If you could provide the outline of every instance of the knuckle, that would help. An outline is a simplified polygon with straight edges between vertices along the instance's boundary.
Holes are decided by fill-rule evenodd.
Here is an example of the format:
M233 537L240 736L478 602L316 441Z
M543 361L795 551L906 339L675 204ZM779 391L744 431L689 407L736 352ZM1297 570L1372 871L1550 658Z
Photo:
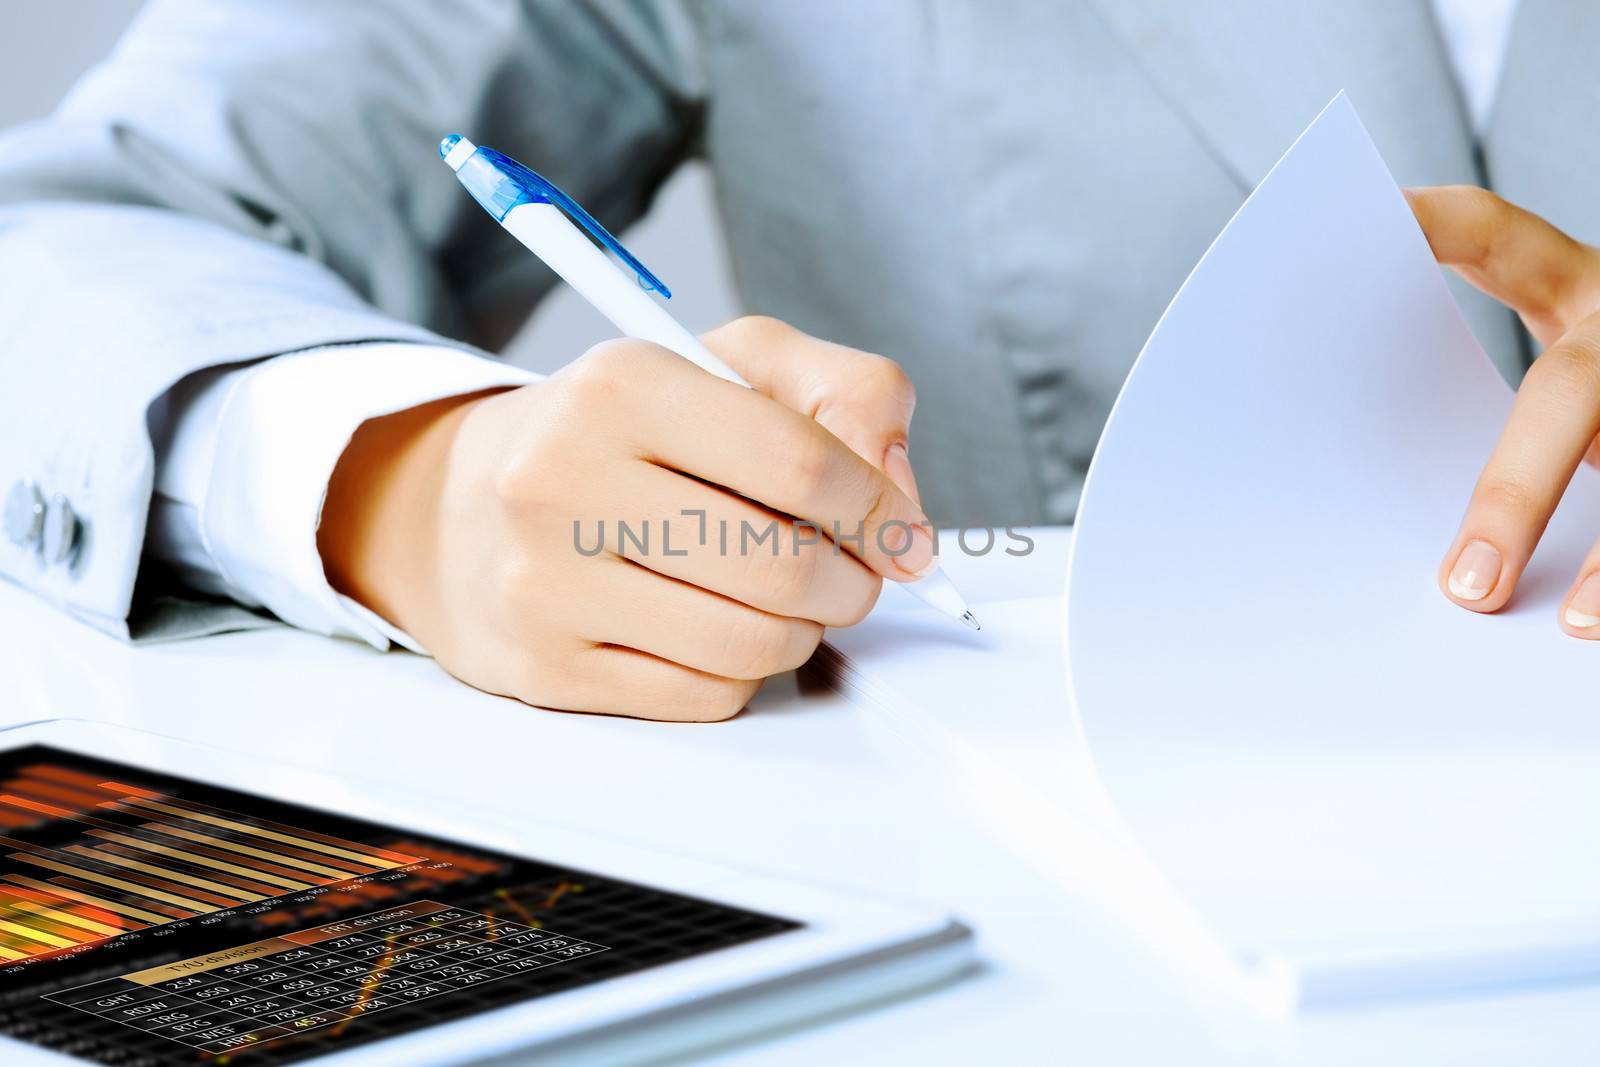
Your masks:
M807 620L792 620L790 624L789 644L777 670L770 673L781 673L797 669L809 661L821 642L824 632L824 626L820 623Z
M497 505L502 515L526 516L541 509L570 503L569 485L562 473L572 461L572 452L555 426L546 426L529 440L522 442L507 454L492 461L487 477L487 488L493 505Z
M737 715L748 703L760 686L760 680L735 679L685 671L682 675L683 683L658 710L657 717L665 720L684 722L713 722L724 721Z
M1512 210L1510 203L1493 191L1480 186L1470 185L1452 187L1468 202L1468 206L1497 219L1503 219L1509 216Z
M1590 331L1572 333L1566 338L1560 348L1582 370L1584 386L1593 389L1600 385L1600 328Z
M1600 397L1600 341L1586 337L1570 337L1546 351L1527 371L1539 386L1564 396L1577 395L1586 398Z
M872 391L911 402L915 400L915 387L909 375L898 362L886 356L869 354L864 371Z
M1509 203L1491 191L1470 184L1447 187L1455 199L1457 209L1473 237L1470 254L1465 257L1468 265L1484 269L1494 257L1500 245L1499 237L1515 222L1514 210Z
M532 486L537 480L531 477L530 465L525 454L520 454L504 458L496 462L489 474L489 489L495 502L504 510L518 510L531 499Z
M1476 502L1495 513L1517 516L1534 514L1540 509L1541 495L1521 478L1507 475L1493 478L1487 481L1479 488Z
M774 447L776 454L786 457L789 479L799 497L806 502L816 500L828 486L832 463L831 450L823 433L815 424L797 420L775 435Z
M788 324L774 317L763 315L745 315L732 320L720 329L728 332L731 338L745 343L756 344L770 343L777 338L794 330Z
M1514 210L1510 203L1491 190L1476 185L1458 185L1446 188L1459 199L1461 206L1478 217L1484 224L1492 227L1505 225L1511 219Z
M707 701L710 714L705 721L723 721L736 715L745 708L761 686L761 680L737 680L729 679L716 686Z
M612 404L625 392L636 376L628 373L630 366L637 372L639 359L647 358L648 347L626 338L606 340L591 347L578 359L561 371L560 375L573 398L581 404Z
M844 627L854 626L863 621L875 606L883 587L883 581L874 576L872 580L862 583L859 592L838 617L827 621L829 625Z
M753 564L760 570L751 576L760 592L764 603L785 614L791 614L807 601L809 593L817 581L821 568L820 545L806 545L794 552L792 540L786 550L782 545L777 555L762 553L754 554L759 561Z
M726 636L721 662L726 665L725 676L736 679L760 679L784 671L791 635L791 626L788 620L752 611L746 618L732 626Z
M865 514L864 523L867 530L872 531L872 537L876 540L877 532L883 524L896 517L897 494L885 478L875 478L867 491L869 505Z

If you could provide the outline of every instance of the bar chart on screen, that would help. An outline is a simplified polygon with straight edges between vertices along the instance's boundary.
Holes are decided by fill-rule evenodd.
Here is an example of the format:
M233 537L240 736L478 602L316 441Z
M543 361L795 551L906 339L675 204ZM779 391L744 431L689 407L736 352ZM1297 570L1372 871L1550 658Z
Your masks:
M250 1063L270 1067L579 988L799 929L797 921L429 834L48 745L32 744L0 751L0 1046L10 1039L116 1067L189 1067L248 1054ZM236 776L263 788L301 782L292 775L252 764Z
M205 916L380 873L421 861L419 857L273 822L48 763L23 766L0 783L0 965L70 951L128 933Z

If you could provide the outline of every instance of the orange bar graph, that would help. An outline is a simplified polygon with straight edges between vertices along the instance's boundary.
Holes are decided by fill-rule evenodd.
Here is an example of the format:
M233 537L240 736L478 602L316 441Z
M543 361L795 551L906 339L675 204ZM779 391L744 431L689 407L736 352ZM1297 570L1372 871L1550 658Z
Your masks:
M280 824L47 764L28 767L0 783L0 831L26 833L26 828L77 824L77 836L52 836L48 845L0 834L5 864L0 866L0 964L24 960L143 929L348 880L416 862L420 857Z
M262 838L352 861L378 870L415 861L418 857L407 857L396 854L383 856L361 851L352 843L334 845L315 839L321 835L292 834L227 818L202 809L181 807L143 797L129 796L124 802L152 809L174 817L201 822L238 833Z
M282 846L272 848L260 847L188 829L173 823L144 823L140 829L156 829L168 835L230 851L296 867L323 876L329 880L342 880L369 873L369 870L352 865L343 868L329 865L334 861L323 859L308 859L298 850Z
M277 886L277 892L300 891L311 888L312 884L272 875L257 869L211 858L197 853L168 846L161 843L104 830L90 830L87 834L130 848L173 858L197 866L213 869L228 875L238 876L259 885Z
M204 903L169 893L163 890L114 876L101 874L93 870L67 864L47 857L12 852L7 858L20 860L83 879L114 887L138 895L143 895L185 910L190 915L198 915L217 909Z
M150 909L149 905L142 908L106 896L84 891L62 882L45 882L17 874L5 875L5 880L15 885L28 887L50 895L108 911L137 921L136 929L146 925L160 925L182 916L161 913Z

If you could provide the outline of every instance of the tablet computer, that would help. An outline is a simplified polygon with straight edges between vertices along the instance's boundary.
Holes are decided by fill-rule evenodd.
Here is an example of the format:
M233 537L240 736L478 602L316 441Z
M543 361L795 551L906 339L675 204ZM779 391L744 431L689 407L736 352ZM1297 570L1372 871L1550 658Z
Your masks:
M152 1067L204 1064L445 1065L501 1058L568 1065L634 1062L679 1053L943 980L970 965L971 933L941 911L747 873L517 818L512 820L372 783L357 783L144 732L80 720L54 720L0 731L0 1056L7 1065L87 1063Z

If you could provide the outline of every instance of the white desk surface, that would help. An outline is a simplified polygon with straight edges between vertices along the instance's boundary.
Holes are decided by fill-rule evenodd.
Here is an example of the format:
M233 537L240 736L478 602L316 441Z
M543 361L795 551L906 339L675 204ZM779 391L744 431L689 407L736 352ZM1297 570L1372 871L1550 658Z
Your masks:
M390 654L283 629L132 649L92 631L17 588L0 583L0 677L5 681L4 725L55 716L103 719L306 766L395 783L422 783L420 795L443 794L751 868L942 902L977 928L985 964L979 973L936 990L707 1056L718 1067L1066 1062L1156 1064L1347 1064L1592 1063L1600 1043L1600 985L1274 1021L1186 983L1094 905L1086 886L1072 884L1070 857L1056 856L1049 828L1076 817L1070 810L1010 810L954 789L936 747L870 705L855 705L814 671L772 680L743 715L722 725L671 725L543 712L470 690L418 656ZM1059 589L1064 561L1051 558L945 558L957 582L985 567L1027 568L1019 587ZM1007 710L973 709L970 740L978 746ZM522 757L540 752L535 771Z

